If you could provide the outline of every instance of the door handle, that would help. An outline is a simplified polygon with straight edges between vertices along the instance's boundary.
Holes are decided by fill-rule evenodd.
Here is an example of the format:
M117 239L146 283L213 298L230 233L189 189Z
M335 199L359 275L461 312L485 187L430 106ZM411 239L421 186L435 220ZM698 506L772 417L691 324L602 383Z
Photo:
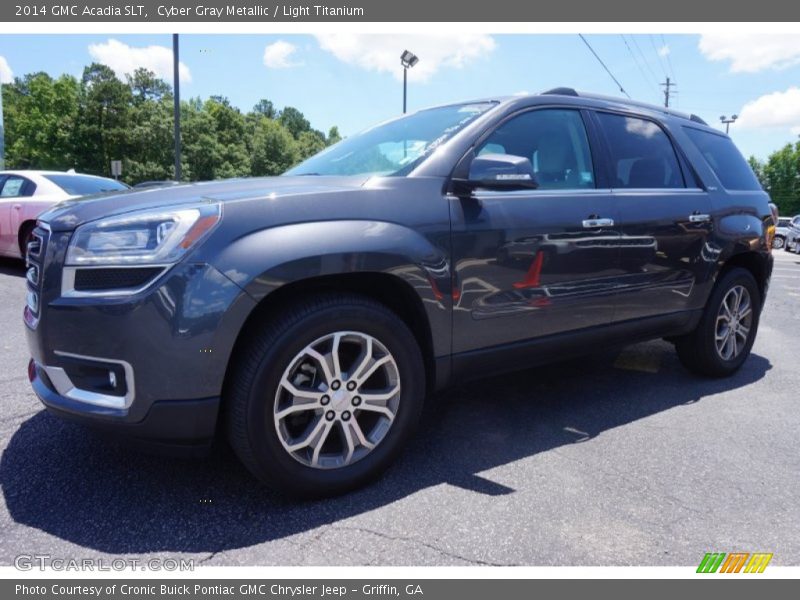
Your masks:
M610 218L590 218L582 221L583 228L595 228L610 227L614 226L614 220Z
M707 222L711 220L711 216L708 214L699 214L695 213L688 216L691 223L700 223Z
M12 207L13 209L20 210L22 207L22 205L20 204L13 204Z

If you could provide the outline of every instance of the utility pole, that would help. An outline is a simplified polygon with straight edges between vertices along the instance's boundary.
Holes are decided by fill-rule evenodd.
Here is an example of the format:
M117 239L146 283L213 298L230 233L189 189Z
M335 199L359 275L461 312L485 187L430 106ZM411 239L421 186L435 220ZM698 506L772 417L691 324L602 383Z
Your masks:
M665 88L663 93L664 93L665 102L664 106L668 108L670 105L670 98L673 93L671 91L671 87L676 87L677 84L675 82L671 81L670 77L666 76L666 82L659 84Z
M174 150L175 154L174 161L174 179L180 182L182 177L181 168L181 137L180 114L179 50L179 39L178 34L173 34L173 71L174 121Z

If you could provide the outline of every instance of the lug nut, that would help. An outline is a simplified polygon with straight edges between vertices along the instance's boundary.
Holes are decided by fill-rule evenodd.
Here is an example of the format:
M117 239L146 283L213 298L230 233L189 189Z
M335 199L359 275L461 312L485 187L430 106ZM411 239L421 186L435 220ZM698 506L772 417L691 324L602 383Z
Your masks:
M351 391L355 390L356 386L356 382L352 381L351 381L347 383L347 390Z
M362 400L361 399L359 396L355 396L352 400L353 407L354 406L358 406L360 405Z
M347 421L350 419L351 415L349 411L345 411L342 415L342 419L345 421Z
M330 421L332 421L335 417L335 412L331 410L326 413L326 419Z
M340 383L338 380L336 380L332 382L331 387L333 390L337 390L339 389L341 384Z
M330 403L330 397L327 395L323 395L321 399L321 404L324 406Z

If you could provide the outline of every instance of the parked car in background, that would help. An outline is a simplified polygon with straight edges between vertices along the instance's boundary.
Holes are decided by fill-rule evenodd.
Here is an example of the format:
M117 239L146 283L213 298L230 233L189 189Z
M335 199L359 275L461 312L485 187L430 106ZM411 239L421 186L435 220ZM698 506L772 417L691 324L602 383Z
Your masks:
M783 246L786 251L793 252L800 254L800 214L791 219L789 226L785 228L784 234L785 238L784 246ZM778 235L779 226L776 230L776 235Z
M129 187L123 183L107 178L69 172L22 170L0 171L0 255L15 257L24 257L26 245L35 226L37 216L62 200L88 195L125 190Z
M773 248L778 249L784 248L786 246L787 238L791 227L800 228L800 214L793 217L779 217L772 243Z
M389 466L410 438L428 392L448 385L628 343L663 337L674 343L681 362L695 373L716 377L731 376L747 359L754 341L773 266L771 239L776 220L767 195L730 138L695 116L635 102L582 94L563 87L538 95L439 106L393 120L341 141L278 177L218 181L64 202L41 216L29 249L28 293L24 316L31 357L28 374L36 393L51 413L178 452L206 451L216 436L224 432L238 456L256 477L279 490L305 496L331 495L359 487Z

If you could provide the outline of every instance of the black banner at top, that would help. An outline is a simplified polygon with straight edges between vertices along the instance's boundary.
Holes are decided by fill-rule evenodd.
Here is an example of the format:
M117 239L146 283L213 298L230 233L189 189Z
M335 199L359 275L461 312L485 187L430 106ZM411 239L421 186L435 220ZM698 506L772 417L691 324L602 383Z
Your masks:
M478 1L450 0L405 0L398 2L371 0L335 0L329 3L317 0L307 3L279 4L254 0L132 0L125 2L106 0L91 0L75 3L69 1L11 0L0 4L0 22L224 22L267 21L288 22L615 22L776 22L800 21L800 3L783 0L763 0L753 3L725 3L708 0L671 0L667 2L643 2L639 0L573 0L569 2L505 0Z

